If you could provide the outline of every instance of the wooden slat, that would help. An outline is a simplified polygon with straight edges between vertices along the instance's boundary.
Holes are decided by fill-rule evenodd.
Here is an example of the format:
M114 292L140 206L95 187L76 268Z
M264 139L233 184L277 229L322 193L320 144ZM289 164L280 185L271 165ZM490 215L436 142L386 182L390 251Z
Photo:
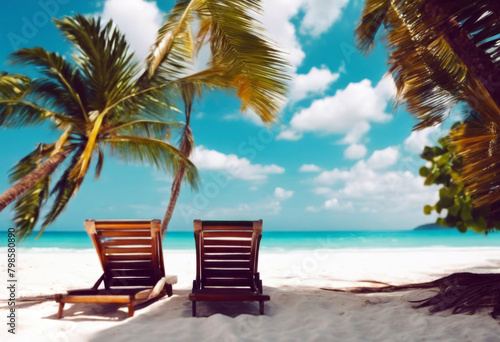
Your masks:
M204 239L204 242L203 242L205 246L235 246L250 247L251 245L251 240L233 240L213 239Z
M148 246L151 250L152 239L111 239L113 240L108 240L100 242L106 247L109 246L131 246L135 245L140 246Z
M211 255L204 255L204 260L205 262L209 260L220 260L239 261L246 261L248 262L250 258L250 254L231 254L219 255L213 254Z
M247 261L248 262L242 261L213 261L205 261L205 268L244 268L248 269L250 267L250 263Z
M202 281L205 287L206 286L228 286L232 287L237 286L246 286L250 287L250 280L244 279L215 279L211 278L213 279L205 279Z
M151 286L156 284L155 280L151 278L114 278L110 280L109 285L110 287L125 286Z
M206 255L210 253L250 253L250 248L248 247L226 247L228 248L220 247L205 247L203 251L204 251L205 256Z
M143 261L152 262L151 258L151 254L109 254L111 255L107 255L108 262L109 261L115 261L119 260L124 261Z
M204 236L205 238L209 238L216 237L214 238L224 237L245 238L251 238L253 233L252 231L232 231L234 232L228 231L204 231Z
M125 304L130 302L131 300L130 296L126 295L66 295L62 296L60 301L63 303L114 303Z
M253 228L253 221L233 221L209 220L205 220L207 221L202 221L203 227L222 226L229 226L248 227Z
M130 261L128 262L137 261L145 261L150 262L153 264L151 258L152 260L152 258L151 254L108 254L110 255L105 255L108 260L108 264L110 259L113 259L110 261L121 261L125 262Z
M147 261L147 262L142 261L140 262L109 262L108 265L108 270L119 269L153 269L153 265L151 261Z
M155 272L151 269L139 269L125 270L121 270L111 269L108 274L112 277L153 277Z
M98 231L102 229L150 229L150 223L100 223L96 222L96 230Z
M113 230L109 231L103 230L99 232L99 235L105 237L151 237L151 234L149 230Z
M206 269L202 271L202 274L204 278L246 278L250 279L252 273L248 270L226 270L210 269Z
M220 230L227 231L250 231L254 232L252 227L235 225L221 225L207 226L203 225L203 231L216 231Z
M151 253L151 247L138 247L136 248L132 247L122 248L116 247L112 247L110 248L105 248L105 253L108 254L113 254L134 253L139 253L146 254Z

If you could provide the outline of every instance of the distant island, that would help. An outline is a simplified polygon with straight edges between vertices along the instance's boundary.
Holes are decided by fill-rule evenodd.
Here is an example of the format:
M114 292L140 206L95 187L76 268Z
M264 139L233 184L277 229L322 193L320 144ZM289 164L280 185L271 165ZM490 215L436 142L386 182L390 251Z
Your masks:
M452 227L448 227L439 225L435 223L430 223L428 224L424 224L417 227L412 230L418 231L423 230L446 230L453 229Z

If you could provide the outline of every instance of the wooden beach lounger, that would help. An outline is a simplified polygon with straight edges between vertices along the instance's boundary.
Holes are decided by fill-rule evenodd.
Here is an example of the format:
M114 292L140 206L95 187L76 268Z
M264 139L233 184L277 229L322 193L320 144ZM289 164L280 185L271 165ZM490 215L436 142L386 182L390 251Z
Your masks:
M67 294L56 294L55 299L59 304L57 319L62 317L63 310L65 303L114 303L128 305L128 317L132 317L134 313L134 305L156 298L172 295L172 284L177 283L177 276L165 276L160 230L161 226L161 220L85 220L85 227L96 248L104 273L91 289L69 290ZM103 281L105 289L98 289Z
M262 293L262 282L257 271L259 246L262 234L262 220L256 221L208 221L194 220L194 233L196 246L197 268L196 281L194 279L192 293L188 296L192 303L192 315L196 317L196 301L259 301L260 314L264 314L264 301L269 301L270 297Z

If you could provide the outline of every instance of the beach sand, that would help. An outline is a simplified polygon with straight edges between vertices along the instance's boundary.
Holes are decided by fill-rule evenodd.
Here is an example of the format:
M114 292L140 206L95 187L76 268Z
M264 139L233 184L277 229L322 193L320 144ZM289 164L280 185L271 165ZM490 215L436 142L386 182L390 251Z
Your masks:
M62 320L56 320L57 304L53 301L17 308L16 336L8 335L6 323L1 323L0 341L7 341L215 341L219 342L242 341L448 341L500 341L500 323L488 316L490 308L473 315L452 315L448 312L430 315L427 308L413 309L410 300L422 299L432 294L428 289L386 294L354 294L326 291L319 288L339 288L367 285L359 280L373 280L394 284L428 281L456 272L500 272L500 248L421 248L408 249L315 250L282 252L261 251L259 265L265 293L271 295L271 301L266 303L264 316L258 315L258 303L198 303L198 318L191 317L191 302L187 299L195 272L195 251L164 251L167 274L177 274L179 281L174 287L174 295L169 298L165 297L145 307L138 306L133 318L127 318L126 308L112 305L84 304L66 304ZM17 256L18 297L64 293L66 289L91 287L100 275L100 266L95 252L90 250L41 252L20 249ZM2 300L2 318L7 321L5 300ZM7 298L6 286L2 286L1 299ZM2 263L2 273L7 274L6 265Z

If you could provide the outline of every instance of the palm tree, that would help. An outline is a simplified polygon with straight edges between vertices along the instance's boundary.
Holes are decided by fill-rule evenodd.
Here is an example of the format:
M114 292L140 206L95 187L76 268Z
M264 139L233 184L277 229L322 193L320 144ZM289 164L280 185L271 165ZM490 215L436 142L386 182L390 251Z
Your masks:
M179 0L168 16L158 35L147 61L147 69L142 75L139 83L144 87L161 84L189 73L193 62L203 45L208 44L210 48L210 56L207 69L199 73L207 76L211 84L184 82L181 91L185 109L185 126L180 139L180 150L187 159L194 148L194 141L190 127L192 105L196 97L201 95L203 85L212 87L236 90L236 94L242 102L242 110L248 109L253 110L267 125L275 120L287 90L289 78L287 74L288 63L279 47L268 38L263 28L255 16L263 13L259 1L239 0ZM173 183L170 199L162 224L162 234L165 235L178 197L186 169L181 165L178 170ZM193 36L193 28L198 29Z
M491 0L417 0L413 1L367 0L361 20L356 32L358 47L367 53L374 44L375 35L381 26L385 26L390 56L388 62L398 90L398 103L406 103L408 111L422 121L414 127L420 129L442 122L457 103L465 104L473 112L478 114L478 120L469 120L451 136L464 162L462 179L477 208L487 206L495 217L500 218L500 154L494 152L498 150L500 117L500 93L498 88L500 84L500 2Z
M379 29L383 24L390 52L389 65L397 87L397 103L406 103L408 111L422 121L414 127L420 129L442 122L457 103L464 104L473 117L451 133L451 141L463 163L459 181L465 185L465 194L472 197L474 208L489 213L485 220L500 221L500 93L498 88L500 84L500 2L493 0L420 0L407 1L386 0L366 0L360 24L356 30L358 47L366 52L370 50ZM434 296L425 300L419 306L431 306L431 313L453 308L453 313L474 313L479 306L494 306L492 316L500 316L500 298L498 294L499 274L484 274L456 273L429 283L415 284L377 289L382 292L421 287L439 287L440 291Z
M27 64L35 66L44 77L33 80L25 76L2 73L0 77L0 127L14 127L44 125L61 132L60 138L50 144L40 144L12 168L10 178L15 184L0 196L0 211L17 198L14 220L21 238L27 237L32 231L39 218L41 208L50 196L54 197L52 207L44 218L40 234L55 220L78 190L86 175L92 162L96 161L95 178L99 177L103 166L106 147L111 154L123 161L146 163L173 174L182 166L190 183L196 185L197 170L182 153L168 143L171 128L180 125L167 121L164 114L173 108L175 89L181 87L183 79L165 81L160 85L141 88L136 84L141 71L133 59L123 35L109 22L102 26L100 20L77 15L73 18L68 17L53 21L76 49L75 64L70 63L58 54L49 52L39 47L20 50L12 54L11 59L14 64ZM50 186L54 172L66 160L70 160L51 191ZM195 84L206 76L196 74L185 80Z

